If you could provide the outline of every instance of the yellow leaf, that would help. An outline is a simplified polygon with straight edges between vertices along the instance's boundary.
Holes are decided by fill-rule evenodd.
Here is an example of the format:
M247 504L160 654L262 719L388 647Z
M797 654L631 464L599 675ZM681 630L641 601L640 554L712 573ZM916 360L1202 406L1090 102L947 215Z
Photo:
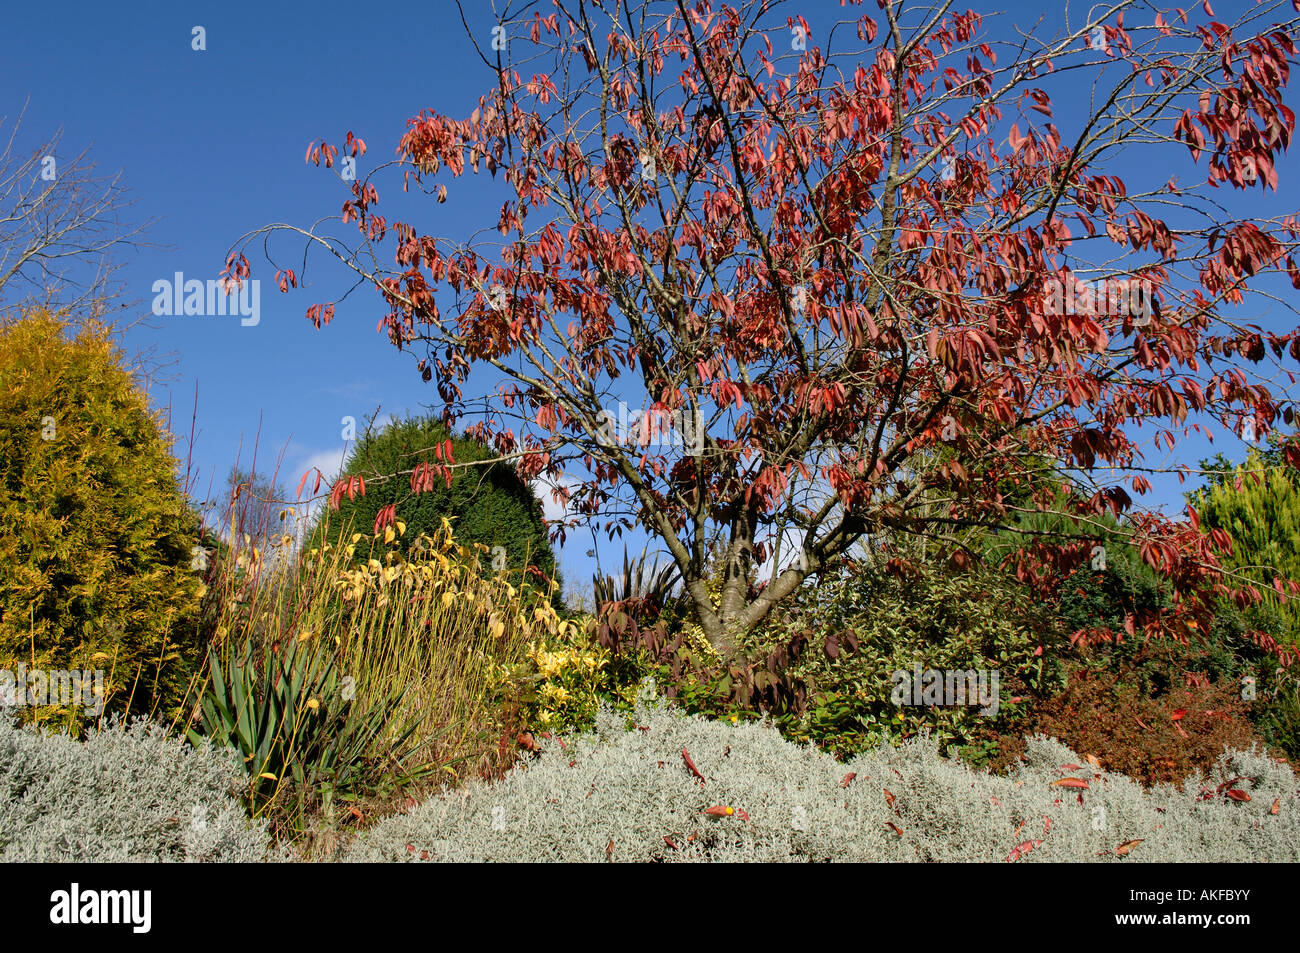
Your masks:
M406 524L401 520L396 521L397 535L401 536L405 534L406 528Z
M258 777L274 781L278 780L274 774L268 773L263 773Z

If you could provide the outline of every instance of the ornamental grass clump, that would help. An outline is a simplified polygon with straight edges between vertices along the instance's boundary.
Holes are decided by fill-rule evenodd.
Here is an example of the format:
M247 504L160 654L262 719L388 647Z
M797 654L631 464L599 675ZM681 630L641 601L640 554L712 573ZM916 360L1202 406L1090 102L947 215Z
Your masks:
M249 537L230 550L214 576L212 614L215 642L204 682L193 701L191 729L238 750L248 770L247 805L256 815L289 813L276 828L297 830L307 814L320 814L329 826L337 800L387 796L413 782L440 782L495 771L513 747L500 743L509 726L501 705L499 670L518 664L530 640L559 637L563 628L546 589L521 587L519 573L506 569L485 576L475 565L484 547L459 546L446 519L432 538L425 533L405 546L397 545L407 528L399 520L369 538L358 532L338 547L328 542L299 553L266 553ZM355 547L364 543L383 557L355 564ZM293 548L293 535L269 539L269 549Z
M1132 862L1293 861L1300 855L1300 784L1290 767L1259 752L1225 752L1212 772L1181 789L1165 784L1147 790L1127 776L1108 774L1053 740L1038 735L1029 742L1026 759L1004 778L941 757L927 735L896 748L884 745L844 763L817 749L788 742L766 721L735 725L680 714L655 698L644 689L630 715L603 708L592 733L538 741L538 750L498 782L473 784L382 821L347 845L337 856L347 861L857 861Z

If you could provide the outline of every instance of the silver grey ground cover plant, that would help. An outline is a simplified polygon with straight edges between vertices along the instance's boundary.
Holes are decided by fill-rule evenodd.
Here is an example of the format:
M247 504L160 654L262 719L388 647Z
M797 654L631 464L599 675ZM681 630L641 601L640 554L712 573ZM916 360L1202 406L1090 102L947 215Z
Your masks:
M1032 738L1026 759L1007 776L992 775L940 756L929 738L878 748L843 763L815 748L787 742L770 724L710 721L669 708L647 684L631 713L602 708L592 733L541 740L539 749L500 781L449 790L404 813L384 819L335 852L344 861L1047 861L1147 862L1294 861L1300 858L1300 784L1290 767L1259 752L1224 752L1213 772L1178 788L1166 784L1147 789L1125 776L1105 773L1052 739ZM264 823L250 821L234 793L247 782L237 755L202 742L196 748L152 722L111 723L80 741L0 720L0 861L255 861L293 858L287 846L272 846Z
M0 861L85 862L199 861L258 861L267 859L268 837L263 823L253 823L232 793L247 786L247 775L235 753L205 744L194 747L157 724L141 719L128 724L114 721L80 741L31 726L19 728L6 716L0 718Z
M452 791L377 824L339 852L340 860L457 861L843 861L1146 862L1294 861L1300 858L1300 784L1289 766L1258 752L1225 752L1210 776L1188 782L1182 790L1165 784L1148 790L1125 776L1107 774L1059 743L1039 736L1030 742L1026 760L1008 776L994 776L940 756L928 739L879 748L843 763L812 747L794 745L765 723L735 725L679 714L643 688L632 716L603 708L591 734L541 741L541 749L501 781Z

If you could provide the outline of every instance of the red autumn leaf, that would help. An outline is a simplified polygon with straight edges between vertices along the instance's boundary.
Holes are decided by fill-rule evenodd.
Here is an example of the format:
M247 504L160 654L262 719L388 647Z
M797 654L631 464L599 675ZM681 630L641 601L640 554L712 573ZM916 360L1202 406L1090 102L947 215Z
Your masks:
M843 778L840 784L841 788L847 788L848 786L857 776L856 772L848 772Z
M1051 786L1058 786L1072 788L1080 788L1084 789L1089 788L1089 782L1085 780L1076 778L1062 778L1051 782Z
M1144 839L1133 839L1122 843L1115 849L1114 853L1118 856L1127 856L1138 844L1142 843Z
M886 800L889 807L893 808L895 803L896 797L887 789L882 789Z
M1176 722L1183 719L1187 713L1187 709L1176 709L1171 716L1171 720Z
M1005 862L1015 862L1017 861L1043 843L1042 839L1026 841L1014 847L1005 859Z
M705 783L705 778L699 771L688 753L687 749L683 748L681 753L685 763L690 773L700 780L702 784Z
M1280 811L1280 798L1276 798L1273 802L1270 810L1270 814L1274 815L1278 815Z
M893 831L895 835L901 837L903 834L903 830L892 822L886 822L885 825Z
M715 805L702 810L704 814L716 817L724 817L734 815L735 809L729 806Z
M1239 789L1231 788L1225 792L1227 797L1239 802L1247 802L1251 800L1250 795L1246 792Z

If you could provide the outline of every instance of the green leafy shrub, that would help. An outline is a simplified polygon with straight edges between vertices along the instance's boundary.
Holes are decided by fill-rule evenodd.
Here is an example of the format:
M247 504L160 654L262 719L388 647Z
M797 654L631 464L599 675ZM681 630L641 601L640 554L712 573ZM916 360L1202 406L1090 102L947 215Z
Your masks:
M338 854L345 861L666 862L878 861L1049 862L1291 862L1300 850L1300 784L1291 769L1258 752L1225 752L1206 778L1182 791L1165 784L1146 790L1130 779L1076 766L1083 760L1058 742L1036 736L1010 777L998 777L938 756L933 741L918 737L898 748L882 746L843 763L810 746L793 745L767 723L731 725L669 710L646 692L630 714L603 708L593 733L539 742L539 751L497 783L476 783L379 822ZM1061 778L1072 778L1086 787L1063 788Z
M547 630L541 630L535 640L529 642L524 656L511 665L499 664L495 680L497 696L504 707L514 707L520 727L532 733L564 733L591 729L601 703L630 704L636 686L625 666L627 662L590 635L591 620L566 620Z
M899 741L927 729L943 750L979 763L987 757L990 740L998 731L1021 722L1032 695L1049 693L1061 680L1059 660L1064 644L1050 617L1024 598L1022 589L1004 575L982 569L957 572L923 559L890 561L877 558L827 584L799 623L819 650L805 652L790 673L812 685L806 709L787 727L792 736L814 739L844 754ZM996 672L996 702L986 711L969 697L967 705L897 705L898 672L918 671L986 673L989 689Z
M244 785L244 773L234 753L202 744L194 748L144 718L125 724L114 719L80 741L30 725L19 729L7 718L0 718L0 862L111 863L169 861L215 861L254 862L268 859L268 837L265 823L251 821L233 794Z
M788 738L814 742L841 755L901 741L926 728L951 755L960 753L977 763L986 757L995 734L1022 719L1030 693L1048 693L1061 679L1058 660L1063 641L1049 619L1028 602L1015 582L992 570L955 572L924 559L887 558L885 553L832 573L801 591L790 610L741 640L738 660L724 665L675 603L664 612L662 632L631 670L645 672L665 686L665 693L687 711L735 721L767 714ZM903 683L894 673L913 673L922 671L986 673L988 688L997 672L997 704L981 715L979 703L949 706L897 704L895 692Z
M440 534L443 518L452 520L456 539L461 545L486 547L486 557L482 562L484 573L500 569L518 573L529 567L552 579L559 579L539 499L511 465L503 462L455 469L449 487L441 474L434 477L431 489L413 492L410 471L426 463L436 468L447 460L436 451L450 441L454 463L463 464L492 459L495 454L484 444L465 436L453 437L443 424L432 418L409 418L391 422L382 428L367 430L347 457L338 479L358 478L352 493L340 495L337 511L325 509L314 526L307 548L319 547L323 539L336 543L356 532L372 537L380 510L392 505L405 527L396 544L403 555L409 557L412 544L422 536L433 537ZM359 545L352 556L355 565L364 565L373 553L370 545ZM362 477L366 481L365 494L356 493Z
M0 327L0 668L104 669L108 709L175 715L206 650L196 619L201 584L191 567L199 520L179 488L169 438L103 327L89 321L71 338L62 318L40 311ZM57 717L73 728L75 713L53 707L36 713L41 720Z

